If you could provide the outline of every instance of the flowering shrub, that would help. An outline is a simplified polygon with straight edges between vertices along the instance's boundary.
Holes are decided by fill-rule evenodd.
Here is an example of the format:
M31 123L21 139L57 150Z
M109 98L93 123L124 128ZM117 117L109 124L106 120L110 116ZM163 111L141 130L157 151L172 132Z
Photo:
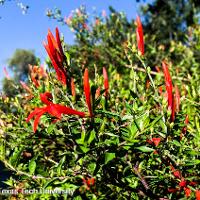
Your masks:
M56 27L56 37L48 30L47 41L44 45L49 57L49 70L41 75L42 71L35 67L38 74L38 80L34 80L33 67L30 73L31 85L21 84L25 93L10 99L2 96L0 100L1 107L0 157L6 168L12 171L13 175L5 182L10 189L15 189L16 193L12 198L25 199L49 199L53 198L58 199L62 196L66 199L193 199L199 199L200 165L199 153L200 147L199 99L200 93L198 85L199 77L199 66L190 50L186 46L182 49L175 44L173 51L188 52L189 57L179 63L175 63L176 68L180 63L180 67L175 69L169 54L162 52L157 57L167 56L157 62L157 73L153 66L149 67L149 63L154 63L147 60L154 54L157 47L148 46L148 41L144 51L144 42L142 25L138 16L136 23L136 33L129 37L122 51L126 57L124 74L118 74L119 70L115 68L115 63L105 59L103 66L97 62L93 67L83 66L84 57L73 57L73 48L67 52L64 44ZM61 190L66 193L61 194L55 193L51 195L44 193L25 194L25 189ZM194 63L190 69L182 67L188 62ZM83 25L81 29L85 27L86 31L90 31L90 26ZM104 22L98 21L95 26L100 26ZM76 15L83 18L80 10ZM75 62L77 68L73 68ZM193 47L198 49L198 45ZM158 66L162 64L162 69Z

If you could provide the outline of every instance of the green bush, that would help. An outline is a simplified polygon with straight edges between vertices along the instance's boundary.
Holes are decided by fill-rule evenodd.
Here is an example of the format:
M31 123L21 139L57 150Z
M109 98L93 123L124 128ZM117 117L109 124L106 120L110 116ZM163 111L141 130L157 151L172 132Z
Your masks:
M48 33L48 42L45 46L50 57L47 61L49 75L45 76L39 67L35 67L30 74L31 85L28 90L24 85L25 93L17 95L13 98L1 97L0 102L1 107L0 158L6 168L12 171L13 175L5 182L10 189L16 189L17 194L9 197L20 199L57 199L61 197L67 199L195 199L195 191L199 190L200 176L200 123L199 119L200 113L199 104L200 94L199 81L200 73L198 53L200 26L193 28L192 38L188 38L188 44L176 43L172 41L167 50L164 45L157 46L154 42L155 36L145 34L145 56L137 52L136 43L135 27L133 23L129 23L123 14L112 12L110 16L101 19L92 26L85 24L86 14L79 9L71 19L71 27L76 27L77 44L68 47L62 40L63 52L59 42L59 35L53 39L52 35ZM163 70L166 66L170 71L173 87L173 108L169 107L169 77L164 76ZM64 194L45 194L45 190L57 190L61 190ZM35 110L35 120L26 121L28 116L36 108L43 108ZM28 189L44 191L40 193L25 194ZM103 74L103 67L107 69L109 86L108 88L105 70ZM88 86L87 68L88 68L90 80ZM34 73L41 75L35 79ZM173 109L175 113L175 118L173 118ZM37 120L41 121L37 127ZM52 69L56 69L56 74ZM39 85L35 84L39 80Z

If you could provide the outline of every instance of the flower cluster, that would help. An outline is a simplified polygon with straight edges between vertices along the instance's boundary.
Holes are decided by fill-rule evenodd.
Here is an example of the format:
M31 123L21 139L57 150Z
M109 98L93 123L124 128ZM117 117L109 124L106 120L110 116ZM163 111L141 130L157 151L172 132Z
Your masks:
M48 92L47 92L40 94L40 98L43 103L47 105L46 106L41 108L35 108L35 110L29 114L29 115L26 121L29 122L34 116L35 118L33 129L35 133L36 132L39 121L41 117L44 113L47 113L56 118L56 121L61 119L62 114L73 115L77 115L81 117L85 117L85 113L83 112L78 111L73 109L69 107L58 104L55 104L52 102L53 98L52 94Z
M46 44L44 41L44 46L48 54L54 68L56 72L58 80L63 84L66 85L67 83L67 75L66 70L64 66L65 60L65 55L63 51L63 49L61 43L60 36L58 28L56 28L56 39L53 35L50 30L48 31L47 40L48 43Z

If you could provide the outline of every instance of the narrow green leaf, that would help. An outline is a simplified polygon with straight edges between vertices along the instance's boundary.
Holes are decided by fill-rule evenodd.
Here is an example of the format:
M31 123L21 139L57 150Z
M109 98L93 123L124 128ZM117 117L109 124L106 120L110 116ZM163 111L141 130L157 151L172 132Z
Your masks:
M31 175L34 174L36 167L36 165L35 158L33 159L29 162L29 167L28 165L29 171Z
M63 156L63 157L60 161L57 168L57 172L58 176L61 176L61 173L62 167L66 159L66 156Z
M197 160L192 160L187 162L185 165L186 166L192 166L200 164L200 160L196 159Z
M9 160L10 164L14 166L15 168L17 166L22 152L24 148L18 148L20 149L16 148L15 149L12 155Z
M107 163L115 158L115 153L105 153L105 164L107 164Z
M148 146L139 146L141 147L137 147L135 148L143 152L151 152L155 151L155 149L147 147Z
M67 52L65 52L65 55L67 59L67 63L69 67L70 65L70 54Z
M90 133L89 139L88 139L87 143L90 144L95 138L96 134L94 130L93 129Z

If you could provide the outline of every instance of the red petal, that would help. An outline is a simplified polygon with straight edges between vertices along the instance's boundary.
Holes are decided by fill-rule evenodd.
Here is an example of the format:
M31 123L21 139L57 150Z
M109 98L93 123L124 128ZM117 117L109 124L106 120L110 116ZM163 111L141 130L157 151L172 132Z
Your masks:
M53 99L53 97L51 93L49 92L44 92L46 93L41 93L40 96L41 101L45 104L48 105L52 103Z
M88 69L86 68L84 73L84 77L83 82L84 80L84 90L86 101L88 108L90 116L91 117L93 116L92 109L91 100L90 89L89 78Z
M75 87L74 78L71 78L71 88L72 96L75 97L76 95Z
M60 66L60 63L56 63L59 61L56 62L56 61L51 53L49 46L45 43L44 42L44 46L48 54L54 68L55 69L58 80L63 84L66 85L66 73L65 75L63 71L61 71L59 64Z
M56 47L58 50L58 45L55 39L55 38L50 30L50 28L48 31L47 38L48 36L51 40L55 49Z
M3 69L5 75L7 79L10 79L9 73L8 72L5 66Z
M52 104L48 106L47 111L49 114L59 119L61 119L61 113L57 106L57 104Z
M162 64L165 80L165 84L168 97L168 109L171 110L172 114L173 112L173 108L174 110L173 105L173 96L172 91L173 87L171 78L168 68L168 66L163 60Z
M73 115L77 115L81 117L85 117L85 113L83 112L81 112L71 108L57 104L55 104L53 105L56 110L60 113L62 114Z
M158 146L161 140L161 138L152 138L152 140L155 146Z
M177 170L171 165L170 164L171 171L172 169L173 174L175 177L180 179L181 178L181 174L179 170Z
M35 110L29 114L29 115L26 120L26 122L29 122L30 120L31 119L36 115L42 111L44 109L42 108L35 108Z
M188 125L189 121L189 117L190 116L186 115L185 122L186 125Z
M103 67L103 70L104 82L105 96L108 97L109 81L108 83L108 75L105 67Z
M188 197L191 195L191 189L187 187L184 188L185 194L185 196Z
M186 115L185 122L186 127L185 125L182 129L182 131L180 135L180 139L182 139L182 136L186 134L187 130L187 126L189 122L189 117L190 116Z
M168 188L168 192L173 193L177 192L179 189L177 188Z
M196 190L195 194L196 196L196 200L200 200L200 190Z
M57 27L56 28L56 40L58 45L59 51L62 57L62 61L63 60L65 56L64 55L63 49L61 44L59 31Z
M100 95L101 88L99 86L96 91L95 97L98 98Z
M137 28L136 29L136 36L138 48L138 51L142 54L140 55L144 55L144 42L143 33L143 29L141 21L139 16L137 16L136 21Z
M34 132L36 132L39 122L39 121L41 117L46 111L46 109L44 109L39 113L38 113L34 121L34 127L33 128Z
M32 93L31 89L27 86L25 82L21 81L20 82L20 83L25 90L29 93L32 94Z
M180 187L186 187L187 183L184 179L184 177L179 184Z

